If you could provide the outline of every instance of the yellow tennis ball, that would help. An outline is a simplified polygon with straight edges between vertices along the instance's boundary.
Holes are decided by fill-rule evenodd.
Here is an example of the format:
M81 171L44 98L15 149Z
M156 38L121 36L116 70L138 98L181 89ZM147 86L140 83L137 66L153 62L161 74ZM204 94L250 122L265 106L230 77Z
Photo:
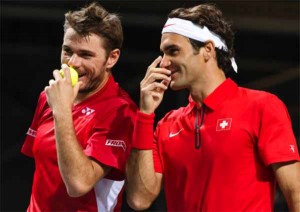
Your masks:
M78 81L78 74L76 70L74 68L70 67L69 66L71 76L72 84L72 86L76 86L75 85ZM62 77L64 77L64 73L62 68L60 71L59 71Z

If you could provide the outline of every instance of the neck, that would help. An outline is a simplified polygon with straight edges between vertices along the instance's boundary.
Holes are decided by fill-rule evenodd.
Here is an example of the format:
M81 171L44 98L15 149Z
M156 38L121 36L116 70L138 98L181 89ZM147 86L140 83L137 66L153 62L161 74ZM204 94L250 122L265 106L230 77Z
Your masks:
M108 81L110 77L110 74L108 74L107 77L105 77L101 83L97 86L97 88L89 92L78 92L78 93L75 99L74 104L75 105L83 101L93 95L99 91L105 86Z
M215 70L212 72L207 72L207 74L202 75L201 79L200 79L190 88L190 92L192 99L196 102L201 106L204 99L208 96L219 86L226 80L226 77L223 71L219 69L220 70Z

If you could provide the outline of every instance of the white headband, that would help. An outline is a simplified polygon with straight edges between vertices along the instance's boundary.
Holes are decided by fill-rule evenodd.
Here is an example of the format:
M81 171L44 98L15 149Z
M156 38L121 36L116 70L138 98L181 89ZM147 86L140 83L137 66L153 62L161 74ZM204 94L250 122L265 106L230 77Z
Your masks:
M169 18L165 24L162 31L162 34L167 32L179 34L192 39L197 40L201 42L205 42L209 40L213 41L215 46L216 47L221 50L228 51L228 49L223 39L218 35L211 31L205 26L202 28L199 26L190 21L182 19L176 18ZM231 63L233 68L236 73L237 71L237 65L234 58L231 58Z

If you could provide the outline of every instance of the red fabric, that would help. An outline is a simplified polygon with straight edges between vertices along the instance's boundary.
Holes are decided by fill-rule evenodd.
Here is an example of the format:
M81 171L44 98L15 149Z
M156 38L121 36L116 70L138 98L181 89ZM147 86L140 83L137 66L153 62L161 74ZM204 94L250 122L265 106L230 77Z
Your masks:
M113 168L106 178L113 180L124 180L124 173L126 160L129 154L135 116L137 108L127 94L117 85L111 76L108 83L97 93L73 107L73 120L77 139L83 147L85 153L96 160ZM57 155L55 142L54 127L52 112L47 103L45 94L43 91L40 96L35 114L27 136L21 151L25 154L34 158L36 170L35 169L31 199L28 211L97 211L97 206L95 192L92 190L84 196L77 198L72 198L68 196L65 186L61 178L57 162Z
M163 174L164 192L165 190L168 211L273 211L275 184L275 179L270 164L287 161L299 160L299 154L291 126L290 118L284 105L278 98L271 94L261 91L252 90L238 87L232 80L228 79L203 101L206 108L200 132L200 141L201 145L199 149L195 148L195 118L197 109L201 121L201 109L192 101L186 106L170 112L159 122L155 131L153 151L155 170ZM224 120L227 124L223 129L220 125Z
M138 111L137 113L134 131L133 136L132 144L132 148L143 150L148 150L153 148L153 130L154 118L154 114L150 114L150 115L142 113L143 112Z

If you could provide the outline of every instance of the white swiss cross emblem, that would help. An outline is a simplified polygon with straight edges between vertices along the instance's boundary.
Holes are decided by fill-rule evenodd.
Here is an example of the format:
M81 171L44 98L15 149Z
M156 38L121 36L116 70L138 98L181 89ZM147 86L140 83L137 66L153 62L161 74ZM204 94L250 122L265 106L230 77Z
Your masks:
M220 131L229 130L231 129L232 118L221 118L223 119L219 119L217 120L216 131Z

